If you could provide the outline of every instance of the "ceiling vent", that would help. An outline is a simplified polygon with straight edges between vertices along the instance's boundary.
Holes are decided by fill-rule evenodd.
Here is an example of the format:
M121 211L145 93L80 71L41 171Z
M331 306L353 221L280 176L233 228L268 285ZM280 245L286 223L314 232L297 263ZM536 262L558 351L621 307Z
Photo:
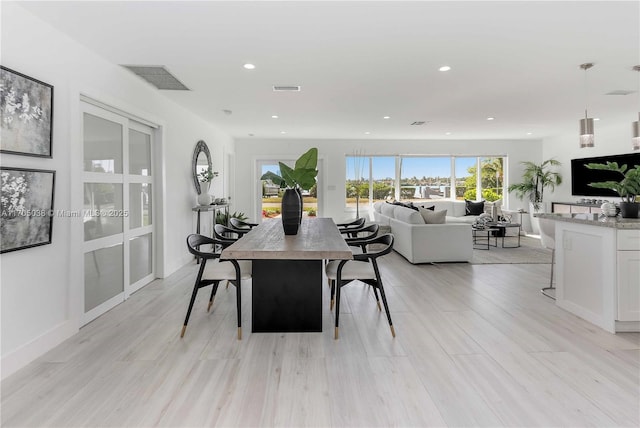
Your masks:
M149 66L127 65L122 65L160 90L181 90L188 91L189 89L174 76L163 66Z
M297 92L301 91L301 87L300 86L290 85L274 85L273 87L273 91L278 92L282 91L287 92Z
M630 90L615 90L605 94L606 95L629 95L635 92L636 91Z
M425 124L427 122L423 121L415 121L410 124L412 126L420 126Z

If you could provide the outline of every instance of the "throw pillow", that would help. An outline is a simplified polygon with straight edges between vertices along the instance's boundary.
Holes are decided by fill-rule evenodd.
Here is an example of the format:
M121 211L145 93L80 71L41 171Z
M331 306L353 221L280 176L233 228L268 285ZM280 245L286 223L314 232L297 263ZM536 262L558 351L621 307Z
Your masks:
M422 208L424 207L419 207L419 211L422 216L424 220L425 224L445 224L446 218L447 210L438 211Z
M465 199L465 215L477 215L475 216L482 214L484 211L484 205L485 201L484 200L477 202L472 201L468 200Z

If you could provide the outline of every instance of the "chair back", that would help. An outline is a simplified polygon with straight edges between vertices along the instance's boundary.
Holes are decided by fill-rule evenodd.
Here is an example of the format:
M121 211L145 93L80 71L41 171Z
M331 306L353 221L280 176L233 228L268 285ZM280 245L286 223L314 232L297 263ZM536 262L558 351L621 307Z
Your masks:
M358 233L368 233L367 235L363 236L358 236L351 238L345 238L346 241L365 239L373 238L377 236L379 229L379 225L375 223L373 223L365 227L359 228L358 227L357 232L354 229L354 232Z
M218 242L214 239L198 234L190 234L187 238L187 244L189 252L194 255L198 257L206 258L215 258L219 256L219 254L215 254L212 252L206 252L200 251L199 247L202 245L214 245Z
M237 218L233 217L232 216L229 220L229 221L232 227L236 229L251 229L256 226L258 224L246 222Z
M248 232L248 230L245 231L236 229L230 228L221 224L214 224L214 235L216 239L223 241L234 241L240 238L244 234Z
M367 239L360 239L351 241L349 245L359 245L367 248L367 252L360 254L354 254L354 260L360 260L375 259L390 253L392 251L394 242L394 236L389 233ZM376 248L376 250L370 251L372 248ZM378 249L381 245L383 247ZM375 244L375 247L371 246Z
M547 219L543 218L539 218L539 223L541 239L541 242L544 247L550 249L555 249L555 224L554 220Z
M364 217L362 218L358 218L350 222L346 223L337 224L338 228L341 229L348 229L361 227L365 224L366 220Z

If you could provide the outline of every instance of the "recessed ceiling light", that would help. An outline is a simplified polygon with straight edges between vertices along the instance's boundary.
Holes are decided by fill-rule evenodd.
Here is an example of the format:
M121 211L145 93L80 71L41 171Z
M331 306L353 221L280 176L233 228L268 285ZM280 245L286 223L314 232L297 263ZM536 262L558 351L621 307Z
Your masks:
M390 116L384 116L383 119L390 119Z
M526 136L527 135L532 135L532 132L527 132Z
M599 118L594 118L594 121L598 121L601 119Z
M279 132L282 134L286 134L288 132L284 131Z
M279 117L278 115L272 115L271 118L276 119L280 118Z
M247 63L242 66L246 69L250 69L249 70L255 69L255 65L250 63Z
M451 135L451 132L446 132L445 135Z
M493 117L487 117L487 119L485 120L492 121L496 119Z
M439 71L443 72L446 71L448 71L452 68L449 66L443 66L439 68Z
M370 135L370 133L371 132L367 131L363 133L366 135Z

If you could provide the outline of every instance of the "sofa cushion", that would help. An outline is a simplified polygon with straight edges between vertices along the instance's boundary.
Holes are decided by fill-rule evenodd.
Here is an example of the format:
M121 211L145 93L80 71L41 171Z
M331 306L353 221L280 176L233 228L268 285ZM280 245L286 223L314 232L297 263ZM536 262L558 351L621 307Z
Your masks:
M419 212L407 207L401 206L396 206L394 213L394 218L402 222L410 224L426 224L422 216Z
M474 215L476 216L482 214L484 211L484 203L486 202L482 201L476 202L468 200L465 199L465 206L466 208L465 215Z
M381 209L380 213L385 216L393 218L394 216L394 211L396 207L396 206L393 205L388 203L382 203L380 209Z
M424 220L424 224L443 224L446 222L446 218L447 210L435 211L431 211L431 210L420 207L419 211Z

